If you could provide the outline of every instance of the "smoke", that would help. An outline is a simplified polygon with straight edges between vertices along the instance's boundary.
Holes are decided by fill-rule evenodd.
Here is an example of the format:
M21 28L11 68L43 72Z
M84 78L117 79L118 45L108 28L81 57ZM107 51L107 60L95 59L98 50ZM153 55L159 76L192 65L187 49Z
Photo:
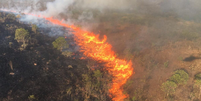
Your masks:
M201 21L201 1L197 0L143 0L0 0L0 8L5 9L14 10L20 12L31 13L39 15L43 15L49 17L53 17L63 19L66 23L79 25L88 30L90 30L98 26L98 24L101 20L101 18L96 16L99 15L103 16L107 16L107 15L109 11L113 11L123 13L125 14L127 12L134 15L138 15L140 13L141 15L150 16L148 15L157 16L172 16L183 19L188 20ZM30 16L26 16L28 17L23 19L24 20L28 20L34 22L40 22L34 18ZM154 22L150 24L154 25Z
M121 10L128 9L132 9L131 3L132 4L134 4L134 2L130 0L80 0L76 1L76 6L78 7L92 9L96 9L101 10L110 9Z
M53 0L55 1L51 0L11 0L3 1L5 0L0 0L1 4L0 3L2 9L3 8L12 9L25 12L35 12L33 13L39 12L44 14L48 16L57 16L62 13L66 13L66 12L70 13L69 8L70 6L74 8L81 9L96 9L101 11L110 9L117 10L124 10L131 9L134 7L135 1L127 0ZM42 9L42 13L41 11Z
M64 12L67 11L69 6L73 4L74 0L56 0L52 2L48 2L46 6L48 8L44 11L42 12L47 16L52 16L59 15L59 14Z
M2 9L3 8L12 9L25 12L32 12L37 13L39 12L46 15L47 16L57 16L63 13L65 14L68 13L70 14L73 7L74 8L84 10L95 9L100 11L103 12L107 10L113 10L128 11L135 10L139 12L150 11L151 10L151 12L156 12L152 9L148 8L158 8L162 13L173 12L178 15L182 16L186 15L190 16L195 15L199 12L201 11L201 1L197 0L147 0L0 0L1 4L0 3Z

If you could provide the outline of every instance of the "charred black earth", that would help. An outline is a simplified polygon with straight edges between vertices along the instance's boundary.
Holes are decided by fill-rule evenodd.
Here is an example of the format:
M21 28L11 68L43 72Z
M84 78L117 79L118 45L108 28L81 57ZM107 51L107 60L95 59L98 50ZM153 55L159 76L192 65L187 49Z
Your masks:
M87 99L92 101L97 100L111 100L108 96L108 89L109 77L106 72L101 70L101 77L94 77L94 72L89 69L89 64L93 64L92 60L86 60L74 59L71 57L66 57L61 54L61 52L53 48L52 42L56 39L40 33L34 33L29 26L7 16L10 14L0 12L0 22L0 101L82 101ZM23 28L27 30L30 34L31 38L28 45L23 51L18 48L22 45L15 40L15 30L18 28ZM99 64L99 69L101 68L101 64ZM86 85L90 85L89 87Z

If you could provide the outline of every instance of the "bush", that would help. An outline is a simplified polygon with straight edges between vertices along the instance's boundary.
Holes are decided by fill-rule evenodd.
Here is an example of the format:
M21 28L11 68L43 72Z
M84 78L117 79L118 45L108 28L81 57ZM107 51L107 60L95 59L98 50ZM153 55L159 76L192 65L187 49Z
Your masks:
M81 88L82 90L82 94L83 92L84 98L85 100L83 101L89 101L91 98L95 100L91 100L94 101L106 101L109 88L109 85L107 84L111 83L109 81L110 77L108 75L104 75L104 73L99 70L95 70L95 71L85 74L82 74L82 79L83 83L82 81L83 87Z
M63 53L62 51L62 55L63 55L67 57L71 57L72 56L72 52L68 51L64 51Z
M29 34L28 31L23 28L18 28L20 29L16 29L15 34L15 40L17 40L19 42L23 42L23 45L25 49L26 43L30 37L29 38Z
M161 87L162 91L163 91L168 95L166 96L174 94L175 92L176 87L177 89L177 84L175 82L171 81L167 81L163 83Z
M201 89L200 91L201 87L201 80L195 80L195 82L193 88L193 95L195 98L200 99L201 93ZM200 101L201 100L199 100L199 101Z
M195 80L201 80L201 73L199 73L195 75Z
M34 24L32 24L32 30L35 34L37 31L37 26Z
M100 70L96 70L95 72L94 70L94 75L93 76L97 78L101 77L102 76L102 72L101 74Z
M7 19L16 20L16 16L13 14L8 14L6 17Z
M170 77L170 80L174 82L179 85L181 85L186 84L189 78L189 76L187 72L183 70L179 70L175 71L175 74Z
M67 42L64 37L59 37L53 42L52 43L54 47L55 48L61 51L64 49L69 47L68 43Z
M200 88L201 86L201 80L195 80L195 82L194 86L196 86Z
M34 95L31 95L27 98L32 101L32 100L36 99Z
M198 38L199 36L199 34L195 32L190 32L192 31L188 32L190 31L185 31L181 33L181 38L183 38L189 40L194 40Z

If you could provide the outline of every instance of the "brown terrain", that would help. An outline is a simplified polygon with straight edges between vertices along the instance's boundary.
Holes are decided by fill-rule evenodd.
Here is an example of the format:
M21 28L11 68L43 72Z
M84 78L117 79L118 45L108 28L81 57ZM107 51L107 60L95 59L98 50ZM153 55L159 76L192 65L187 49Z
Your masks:
M154 14L150 13L134 12L126 12L110 11L102 13L94 11L94 19L86 21L88 30L101 35L100 36L101 40L105 34L108 37L107 42L112 45L114 50L119 58L129 60L133 62L134 73L123 87L124 93L130 96L124 100L127 101L200 101L201 89L201 82L199 85L200 76L195 76L201 72L201 51L200 47L201 43L201 24L193 20L189 20L176 16L173 14L164 14L158 13ZM106 71L102 70L103 65L93 60L88 59L82 60L76 58L64 56L51 45L55 38L46 36L39 32L41 34L35 34L31 31L31 27L27 27L27 25L16 21L1 19L0 28L0 76L0 100L5 101L27 101L31 100L48 101L110 101L111 99L108 95L108 88L111 82L111 77ZM27 29L31 34L33 40L37 40L37 44L29 45L26 50L21 51L18 49L20 45L14 38L15 30L21 27ZM171 85L166 89L177 86L174 90L169 93L163 90L163 84L167 81L171 81L176 85ZM69 17L74 20L78 20L78 17L82 11L75 9L73 14ZM189 78L183 79L181 75L176 72L177 70L181 70L185 72ZM13 72L9 64L12 60L13 68L17 70L13 76L8 73ZM89 67L95 67L98 72L99 68L101 73L92 71ZM76 25L84 29L85 26L76 21ZM94 77L95 73L103 74L99 77ZM174 74L178 74L174 79L170 79ZM184 80L185 83L179 84L179 80ZM10 41L13 43L12 49L9 45ZM2 14L3 19L7 14ZM38 28L42 31L47 30ZM98 80L101 80L100 85ZM89 28L88 26L94 26Z

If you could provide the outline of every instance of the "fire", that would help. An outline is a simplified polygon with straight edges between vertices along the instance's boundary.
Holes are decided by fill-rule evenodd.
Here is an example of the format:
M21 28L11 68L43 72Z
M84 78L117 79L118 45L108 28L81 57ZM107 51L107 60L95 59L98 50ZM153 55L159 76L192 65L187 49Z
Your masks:
M121 89L122 85L124 85L128 79L133 73L132 62L128 62L125 60L118 59L114 52L113 50L112 52L112 46L106 42L107 37L105 35L104 38L105 39L101 40L99 39L99 35L93 34L95 33L88 32L74 26L70 26L56 19L50 18L44 18L54 24L55 24L66 27L71 28L76 32L74 32L76 43L81 47L80 52L82 52L85 56L90 57L96 60L101 61L105 61L106 63L106 67L109 67L107 68L106 68L109 72L111 74L114 76L113 81L112 87L109 90L111 96L114 96L113 101L122 101L125 97L126 99L127 95L123 94L123 90Z
M111 87L109 90L110 93L113 101L124 101L122 100L128 97L128 95L123 94L123 90L121 87L125 84L128 79L133 73L132 62L128 62L125 60L120 59L116 56L114 51L112 50L112 46L108 43L106 42L107 38L105 35L103 40L101 40L99 39L99 35L97 35L91 32L85 31L77 27L66 24L59 20L51 17L46 17L41 15L27 14L30 15L38 17L43 18L54 24L66 27L66 28L70 28L74 30L73 35L74 33L76 42L80 47L80 52L81 52L86 56L94 59L99 61L103 61L107 63L104 65L108 68L105 69L108 70L110 74L114 77L112 81L113 82Z

